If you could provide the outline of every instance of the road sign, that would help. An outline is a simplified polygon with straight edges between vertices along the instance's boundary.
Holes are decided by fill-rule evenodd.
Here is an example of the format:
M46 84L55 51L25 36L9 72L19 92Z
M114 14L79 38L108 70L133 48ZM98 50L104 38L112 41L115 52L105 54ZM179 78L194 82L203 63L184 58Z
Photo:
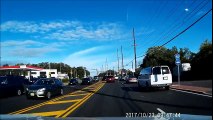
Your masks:
M178 59L180 59L180 54L175 54L175 58Z
M176 58L175 62L178 67L178 85L180 85L180 68L179 68L181 63L180 56L180 54L175 54L175 60Z
M178 65L181 63L180 57L180 54L175 54L175 60L176 58L175 62L177 66Z

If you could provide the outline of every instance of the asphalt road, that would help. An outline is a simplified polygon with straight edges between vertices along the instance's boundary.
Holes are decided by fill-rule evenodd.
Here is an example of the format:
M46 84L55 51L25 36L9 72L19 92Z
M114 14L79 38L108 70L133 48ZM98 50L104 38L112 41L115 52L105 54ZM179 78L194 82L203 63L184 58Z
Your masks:
M137 84L125 84L122 82L119 83L118 82L114 83L106 83L104 87L96 93L83 105L71 114L70 113L69 117L84 117L82 116L91 117L125 117L127 113L155 113L155 114L160 112L171 113L189 114L196 115L212 115L212 98L193 94L176 91L172 90L156 89L149 91L142 91L137 88Z
M153 114L165 112L166 113L170 113L198 115L207 115L212 116L212 97L205 96L172 90L155 89L148 91L141 91L137 88L137 84L126 84L123 82L116 82L114 83L107 83L99 82L94 84L90 86L86 85L77 85L72 87L68 86L65 87L65 96L57 97L53 98L51 102L43 99L30 100L26 99L26 96L16 96L0 99L1 106L0 109L0 114L10 114L8 113L17 114L32 114L44 116L59 117L59 118L70 117L125 117L130 113L146 113L148 114L153 113Z

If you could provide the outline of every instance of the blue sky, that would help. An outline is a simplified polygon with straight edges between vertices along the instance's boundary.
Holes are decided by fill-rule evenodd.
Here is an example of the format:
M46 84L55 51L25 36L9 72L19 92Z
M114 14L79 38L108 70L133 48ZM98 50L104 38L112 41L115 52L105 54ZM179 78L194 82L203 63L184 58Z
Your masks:
M52 62L63 62L68 64L72 67L75 66L86 66L89 71L96 72L91 69L96 69L101 70L102 66L105 68L106 58L109 69L117 68L117 48L120 54L121 45L123 47L124 59L124 64L126 68L131 68L131 64L127 65L133 58L133 45L132 30L134 26L137 46L137 56L144 55L148 48L157 45L161 45L173 37L184 29L210 9L212 6L212 0L124 0L1 0L1 60L2 64L29 63ZM189 30L173 41L165 46L169 48L176 46L179 48L189 48L192 52L197 52L201 43L206 39L212 40L212 11L207 16ZM141 62L143 58L140 58L136 61ZM122 56L119 54L120 60Z

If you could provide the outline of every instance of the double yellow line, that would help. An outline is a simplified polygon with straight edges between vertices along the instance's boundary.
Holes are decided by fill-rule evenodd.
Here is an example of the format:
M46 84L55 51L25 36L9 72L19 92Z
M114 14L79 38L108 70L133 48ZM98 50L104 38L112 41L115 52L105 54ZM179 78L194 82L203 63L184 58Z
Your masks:
M9 113L10 115L13 114L21 114L26 112L37 108L43 106L47 104L61 99L66 97L67 95L64 95L53 99L39 104L25 108L14 112ZM68 95L73 95L79 92L80 91L84 90L83 89L87 89L88 88L96 85L100 83L101 82L98 82L90 86L88 86L84 88L81 90L76 91L69 94ZM85 98L84 96L83 100Z
M68 108L61 114L55 117L57 118L62 117L60 118L65 118L66 117L72 113L74 111L80 106L84 103L94 94L105 85L103 84L99 85L94 91L95 92L90 93L87 95L81 100L77 102Z

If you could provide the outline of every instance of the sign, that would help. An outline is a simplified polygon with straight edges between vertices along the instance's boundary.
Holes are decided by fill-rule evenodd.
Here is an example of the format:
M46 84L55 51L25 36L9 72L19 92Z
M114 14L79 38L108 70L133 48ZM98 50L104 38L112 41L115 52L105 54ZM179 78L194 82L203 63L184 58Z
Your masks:
M177 66L178 65L181 63L180 57L180 54L175 54L175 60L176 58L175 62Z

